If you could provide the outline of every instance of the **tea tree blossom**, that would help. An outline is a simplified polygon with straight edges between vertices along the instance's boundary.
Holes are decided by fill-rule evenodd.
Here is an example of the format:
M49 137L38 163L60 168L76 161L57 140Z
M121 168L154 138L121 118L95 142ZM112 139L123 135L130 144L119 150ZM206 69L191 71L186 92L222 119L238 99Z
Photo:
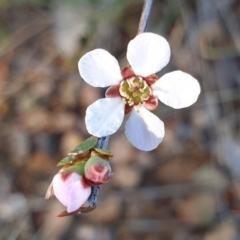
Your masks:
M198 81L188 74L181 71L175 71L164 75L159 79L155 74L168 64L170 57L170 47L167 41L162 37L153 33L141 33L128 43L127 54L127 59L130 66L121 70L116 59L109 53L102 49L96 49L85 54L80 60L78 65L81 76L87 83L95 87L109 87L106 93L106 98L98 100L89 106L86 112L86 126L89 133L97 137L102 137L110 135L116 132L122 124L125 114L131 113L125 125L125 134L132 145L141 150L148 151L156 148L162 140L165 134L164 127L164 123L156 116L149 111L155 110L158 104L158 99L167 105L173 108L178 109L187 107L195 103L200 93L200 87Z

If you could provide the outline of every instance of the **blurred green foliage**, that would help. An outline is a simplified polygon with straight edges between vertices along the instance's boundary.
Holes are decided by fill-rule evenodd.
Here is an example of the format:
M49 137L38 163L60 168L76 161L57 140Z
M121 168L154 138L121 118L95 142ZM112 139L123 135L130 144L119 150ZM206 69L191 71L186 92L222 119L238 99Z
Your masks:
M134 3L138 2L142 2L142 0L68 0L70 1L64 0L9 0L0 0L0 7L6 7L25 6L29 6L27 5L36 6L48 6L52 4L60 4L58 3L73 5L83 6L87 6L89 5L95 7L106 7L113 4L115 5L122 4L122 5Z
M9 0L11 1L7 0L0 0L0 7L13 7L17 6L32 5L39 5L46 6L50 4L51 2L51 0Z

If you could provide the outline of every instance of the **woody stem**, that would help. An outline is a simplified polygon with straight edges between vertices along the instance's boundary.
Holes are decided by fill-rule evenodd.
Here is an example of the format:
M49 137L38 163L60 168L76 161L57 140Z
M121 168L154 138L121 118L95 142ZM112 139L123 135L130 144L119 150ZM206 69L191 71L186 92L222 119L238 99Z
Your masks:
M91 194L88 199L89 207L95 207L97 203L97 199L98 193L100 189L99 186L94 186L93 185ZM110 136L108 136L99 138L98 139L97 143L95 147L98 148L105 150L107 150L108 146L108 144Z
M138 34L142 33L146 31L148 26L150 14L152 6L152 0L144 0L144 4L140 20L139 24L138 33ZM93 188L92 186L92 191L90 196L88 200L89 206L89 207L93 207L96 206L98 193L99 191L99 186L94 186ZM98 138L98 143L97 141L96 147L101 149L105 150L108 148L108 144L110 136L105 136L107 137Z
M139 24L138 33L138 34L142 33L146 31L148 26L150 15L153 1L151 0L144 0L144 4L140 20Z

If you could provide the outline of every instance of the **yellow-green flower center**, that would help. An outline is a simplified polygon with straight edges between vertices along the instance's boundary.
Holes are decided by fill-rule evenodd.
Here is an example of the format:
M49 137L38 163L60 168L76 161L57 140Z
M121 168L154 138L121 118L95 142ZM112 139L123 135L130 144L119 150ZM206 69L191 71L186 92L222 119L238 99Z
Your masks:
M145 80L140 77L131 77L133 78L126 79L121 82L120 85L119 91L121 96L124 97L124 98L129 105L130 106L136 105L141 103L145 101L150 97L151 91L151 90Z

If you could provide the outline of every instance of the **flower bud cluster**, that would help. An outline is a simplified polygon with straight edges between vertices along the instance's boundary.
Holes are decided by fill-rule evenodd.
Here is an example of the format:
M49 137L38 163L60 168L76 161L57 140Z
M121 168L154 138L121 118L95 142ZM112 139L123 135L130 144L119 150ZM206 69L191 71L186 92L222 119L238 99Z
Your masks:
M47 200L54 196L68 209L57 216L65 216L74 214L79 213L87 207L83 207L83 204L88 200L91 195L93 186L98 186L102 184L107 182L112 174L112 170L109 162L109 158L113 156L110 152L102 150L103 149L94 148L97 142L97 138L90 137L70 152L67 157L61 160L57 165L62 167L58 173L54 177L48 189L45 197Z

